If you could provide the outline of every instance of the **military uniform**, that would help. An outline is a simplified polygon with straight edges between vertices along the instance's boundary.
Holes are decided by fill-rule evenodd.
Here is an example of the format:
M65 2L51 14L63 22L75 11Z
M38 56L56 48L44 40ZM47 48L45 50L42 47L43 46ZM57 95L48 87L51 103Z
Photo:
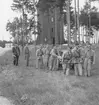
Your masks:
M48 69L49 67L49 63L50 55L51 49L50 51L49 47L46 48L45 56L46 60L45 65Z
M84 75L86 76L90 76L91 74L91 67L94 61L95 56L94 58L95 54L94 51L89 47L87 47L85 55L84 64Z
M57 60L58 53L56 47L55 47L51 50L50 55L51 53L49 64L49 69L52 70L57 70L58 69Z
M36 67L37 69L41 69L43 66L43 52L41 48L39 48L38 50L37 48L36 55Z
M70 70L70 66L71 56L72 58L70 51L68 51L68 50L64 52L62 56L62 65L64 73L64 74L69 75Z
M62 49L58 49L58 59L57 60L58 68L62 68L62 59L63 51L60 50Z
M24 50L25 50L25 54L26 66L29 66L29 64L30 52L28 46L26 46Z
M16 53L16 48L15 45L12 49L13 57L13 65L16 65L16 57L17 51Z
M18 66L20 53L20 48L16 45L12 48L13 58L13 63L14 65Z
M75 72L75 75L82 75L82 71L81 68L82 70L81 65L80 63L82 62L80 62L81 58L80 59L81 55L80 57L80 51L78 46L74 47L74 48L72 52L73 54L73 60Z
M83 46L80 46L79 49L79 56L80 54L79 59L78 67L79 75L82 76L84 71L83 72L84 68L84 64L85 52Z

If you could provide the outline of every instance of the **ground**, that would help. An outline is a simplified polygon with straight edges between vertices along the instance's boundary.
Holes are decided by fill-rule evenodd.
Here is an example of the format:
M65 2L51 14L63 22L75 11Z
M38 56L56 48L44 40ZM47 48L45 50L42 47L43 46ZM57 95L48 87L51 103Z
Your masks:
M99 105L99 49L96 49L96 64L93 66L92 71L92 76L87 78L88 77L77 77L73 75L68 76L66 77L63 73L62 71L53 71L53 72L46 70L39 70L35 69L35 52L33 48L31 51L32 52L31 55L32 56L30 60L30 67L25 67L25 63L24 56L21 55L20 59L20 63L19 67L16 67L12 65L12 55L10 49L9 51L5 50L2 50L3 52L1 56L0 57L0 62L1 66L0 71L0 97L1 95L0 102L1 100L3 101L2 97L3 97L9 100L10 103L13 103L13 105ZM2 105L1 102L0 105Z

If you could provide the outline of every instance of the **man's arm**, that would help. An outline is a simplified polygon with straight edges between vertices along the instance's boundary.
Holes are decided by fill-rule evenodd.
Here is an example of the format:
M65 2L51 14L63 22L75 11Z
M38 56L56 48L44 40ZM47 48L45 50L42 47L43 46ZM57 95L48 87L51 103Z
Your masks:
M95 51L93 51L93 64L95 64L95 58L96 54L95 56Z
M36 58L38 56L39 50L37 48L36 54Z
M18 46L19 56L20 54L20 48Z
M52 50L51 52L51 56L52 55L56 57L58 56L56 55L54 50Z
M62 57L62 61L63 63L65 53L63 52Z
M12 48L12 52L14 55L15 51L15 47Z
M14 47L12 47L12 53L14 53Z

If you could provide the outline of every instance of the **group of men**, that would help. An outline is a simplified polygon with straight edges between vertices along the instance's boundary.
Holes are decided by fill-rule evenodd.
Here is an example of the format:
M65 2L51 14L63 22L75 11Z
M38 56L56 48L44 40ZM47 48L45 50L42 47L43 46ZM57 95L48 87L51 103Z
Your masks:
M53 46L47 45L40 45L36 51L36 68L38 69L45 68L49 70L57 70L61 67L63 70L64 74L68 75L70 74L70 70L73 69L74 71L74 73L77 77L78 75L80 76L84 75L85 76L91 76L91 73L92 65L95 64L95 52L91 44L89 43L83 44L85 43L78 44L80 43L74 43L76 44L68 45L66 48L62 49L62 45Z
M21 53L20 48L18 45L19 44L14 44L12 49L13 57L13 65L18 66L19 63L20 51ZM29 62L30 54L29 48L27 43L26 46L24 48L24 53L26 62L26 66L29 66Z
M88 43L84 44L85 43L76 43L74 44L65 46L65 47L62 45L55 45L57 46L49 45L40 45L37 47L36 45L37 50L36 51L36 68L39 69L47 69L52 71L57 70L61 69L59 68L61 67L64 73L64 74L69 75L71 69L74 70L74 73L77 77L78 75L80 76L84 75L85 76L91 76L92 65L95 64L95 53L94 49L92 45ZM20 47L16 44L15 43L12 49L13 55L13 64L17 66L18 66L19 59L20 55ZM26 62L26 66L29 66L30 51L29 50L28 44L26 44L26 46L24 48L24 53Z

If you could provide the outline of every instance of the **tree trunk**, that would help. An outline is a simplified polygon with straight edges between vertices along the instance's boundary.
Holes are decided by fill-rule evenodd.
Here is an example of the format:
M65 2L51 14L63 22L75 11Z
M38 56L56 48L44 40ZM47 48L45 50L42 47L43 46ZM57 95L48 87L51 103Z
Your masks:
M84 41L84 26L82 26L82 41Z
M57 28L57 24L58 18L57 14L58 10L57 12L57 7L55 7L55 45L59 44L58 41L58 37Z
M42 30L43 32L42 25L42 16L40 15L42 15L40 10L38 8L37 10L38 14L38 18L37 16L40 26L40 29L38 25L38 34L36 42L36 44L41 44Z
M75 43L77 40L77 17L76 4L76 0L74 1L75 5L75 27L74 38Z
M60 44L63 44L64 42L64 34L63 29L64 31L63 24L64 24L63 21L63 15L61 15L60 26L60 35L59 40L60 38Z
M22 18L23 16L22 21L23 19L22 24L22 52L23 54L24 46L24 8L22 8Z
M77 6L78 10L77 15L77 21L78 33L78 40L80 44L80 30L79 17L79 0L77 0Z
M50 31L51 27L50 16L50 11L49 9L48 18L48 41L47 39L48 43L48 44L52 44L51 36Z
M41 39L41 44L44 44L44 20L45 16L44 15L46 14L42 13L43 14L42 19L41 23L42 21L42 36L40 37Z
M67 5L67 29L68 41L69 41L68 44L72 43L71 42L71 33L70 20L70 0L68 0Z
M90 35L91 31L90 33L91 25L91 18L90 13L91 11L90 10L91 8L89 8L89 41L90 39ZM90 7L91 7L91 3L90 0L89 1L89 3Z

